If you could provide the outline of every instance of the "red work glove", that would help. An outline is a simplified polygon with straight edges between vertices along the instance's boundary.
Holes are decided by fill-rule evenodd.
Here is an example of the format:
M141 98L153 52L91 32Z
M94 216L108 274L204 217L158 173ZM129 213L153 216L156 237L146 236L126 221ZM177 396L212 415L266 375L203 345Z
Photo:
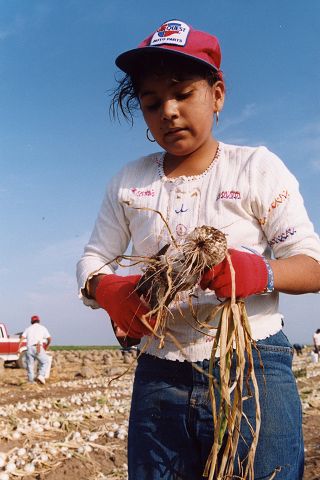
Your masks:
M235 271L235 292L236 297L247 297L251 295L263 292L267 286L268 282L268 271L265 262L261 256L236 250L230 249L228 251L231 258L232 264ZM230 298L232 290L231 271L226 257L222 262L204 273L199 284L203 290L207 289L214 290L217 297L224 298Z
M141 276L139 275L122 276L113 274L108 275L104 275L99 282L95 294L96 300L100 307L106 310L113 322L124 332L124 336L140 339L145 335L150 334L150 332L139 319L142 315L147 314L149 310L142 302L139 296L134 290ZM151 320L150 325L154 324Z

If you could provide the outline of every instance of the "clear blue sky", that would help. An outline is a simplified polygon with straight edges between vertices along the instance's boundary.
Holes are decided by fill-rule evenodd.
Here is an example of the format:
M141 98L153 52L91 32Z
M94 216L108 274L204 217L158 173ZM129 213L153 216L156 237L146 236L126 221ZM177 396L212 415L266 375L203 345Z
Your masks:
M263 144L279 155L298 179L310 217L319 233L320 125L320 60L319 56L320 0L214 0L198 2L187 0L174 2L166 0L160 2L119 0L0 0L0 197L1 251L0 274L0 320L8 324L11 332L21 331L29 322L31 314L39 314L57 344L115 344L105 313L86 309L78 299L75 277L75 265L90 234L108 179L128 161L156 149L146 138L142 119L138 115L134 128L126 124L113 123L108 116L109 91L115 84L114 57L123 51L134 47L165 20L177 18L219 36L223 55L222 65L227 85L227 98L216 135L220 141L252 145ZM312 332L320 326L320 295L291 296L281 295L281 305L290 341L311 342Z

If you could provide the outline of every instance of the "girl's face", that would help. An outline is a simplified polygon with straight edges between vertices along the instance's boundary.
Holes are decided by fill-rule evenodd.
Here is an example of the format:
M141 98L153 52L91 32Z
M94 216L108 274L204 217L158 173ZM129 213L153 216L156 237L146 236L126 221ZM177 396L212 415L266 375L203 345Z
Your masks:
M139 97L141 109L145 120L154 138L161 147L174 157L188 156L212 143L212 129L214 112L222 108L224 96L224 86L222 82L217 82L211 87L203 77L196 76L180 81L176 81L164 75L162 76L150 76L145 78L140 87Z

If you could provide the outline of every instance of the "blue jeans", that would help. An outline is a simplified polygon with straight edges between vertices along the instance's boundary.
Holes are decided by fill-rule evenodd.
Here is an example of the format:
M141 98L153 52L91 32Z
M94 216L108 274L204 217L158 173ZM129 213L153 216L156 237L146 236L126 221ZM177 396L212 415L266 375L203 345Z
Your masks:
M193 368L191 363L170 361L143 354L138 360L133 390L129 427L128 452L129 480L200 480L213 442L213 424L210 401L208 397L208 377ZM261 427L258 446L256 451L254 475L255 480L269 479L274 471L279 470L274 480L298 480L303 478L304 455L301 405L294 376L291 369L293 349L282 331L257 343L264 367L264 377L261 371L258 354L254 350L255 371L259 386L261 413ZM245 437L252 441L246 423L243 419L241 426L242 437L239 442L238 453L241 459L246 455ZM244 402L244 411L254 425L255 416L254 401L250 399ZM208 371L209 361L196 362L203 370ZM218 365L212 374L219 378Z
M36 359L39 363L39 369L38 374L45 377L49 363L48 356L42 346L40 347L40 351L41 352L37 353L37 346L28 346L26 355L27 371L29 383L34 381L34 362Z

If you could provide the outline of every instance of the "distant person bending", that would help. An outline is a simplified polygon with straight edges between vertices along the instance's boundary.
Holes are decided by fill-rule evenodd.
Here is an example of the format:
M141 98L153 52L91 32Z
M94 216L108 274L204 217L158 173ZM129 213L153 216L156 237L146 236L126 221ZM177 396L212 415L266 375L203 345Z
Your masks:
M313 336L314 349L315 353L320 353L320 329L317 329Z
M34 362L36 359L39 363L39 371L36 380L45 385L45 378L48 366L49 366L49 358L42 344L46 341L47 349L51 342L51 337L47 328L40 324L40 319L37 315L31 316L31 326L25 329L20 338L19 350L25 338L27 342L27 352L26 356L28 380L30 383L34 383Z

